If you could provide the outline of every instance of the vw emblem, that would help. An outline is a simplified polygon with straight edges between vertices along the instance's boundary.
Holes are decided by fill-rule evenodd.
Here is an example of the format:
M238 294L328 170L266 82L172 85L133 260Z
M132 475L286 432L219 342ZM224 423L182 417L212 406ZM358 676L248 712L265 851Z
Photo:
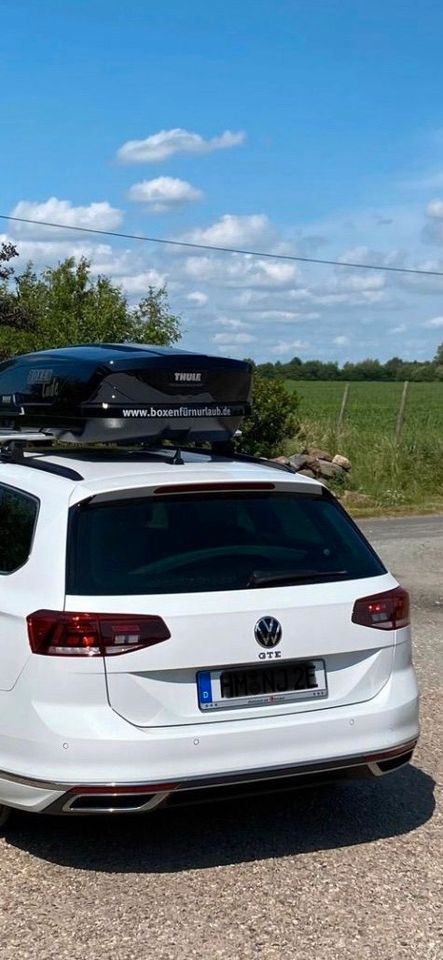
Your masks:
M278 620L270 616L259 619L255 626L254 632L257 643L266 648L272 648L278 645L282 637L282 627Z

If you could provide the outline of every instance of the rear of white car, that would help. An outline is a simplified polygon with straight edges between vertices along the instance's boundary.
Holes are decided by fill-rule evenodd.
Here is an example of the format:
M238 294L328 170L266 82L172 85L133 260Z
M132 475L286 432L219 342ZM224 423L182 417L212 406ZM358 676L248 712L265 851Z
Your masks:
M173 450L144 457L47 456L45 474L24 464L3 466L0 486L23 493L27 500L27 531L34 513L29 559L0 578L0 803L28 810L74 813L141 810L215 794L231 786L235 790L295 784L307 776L353 772L381 775L409 761L418 735L418 694L412 661L408 598L328 491L316 482L263 465L207 456L184 455L184 463L173 463Z

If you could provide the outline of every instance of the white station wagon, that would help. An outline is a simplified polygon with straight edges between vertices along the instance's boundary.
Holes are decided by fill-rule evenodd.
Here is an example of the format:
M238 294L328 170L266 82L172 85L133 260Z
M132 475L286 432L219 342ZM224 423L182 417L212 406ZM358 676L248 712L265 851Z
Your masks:
M57 814L149 811L159 806L266 789L287 789L313 778L386 774L409 762L418 736L418 692L411 654L408 597L325 486L280 465L224 452L178 448L173 436L210 437L238 412L200 381L175 379L175 373L207 374L210 359L176 351L157 351L163 371L168 368L169 399L146 400L125 396L126 411L148 409L149 415L124 416L111 402L118 396L115 366L137 363L151 369L154 349L104 346L34 354L0 366L0 415L5 423L0 462L0 802L4 820L10 808ZM110 364L110 398L96 401L114 417L95 421L115 433L120 444L128 426L145 419L165 436L129 448L97 446L48 446L48 439L78 436L79 413L61 427L64 361L70 383L74 356L78 391L80 363L100 364L100 384ZM85 429L94 440L91 411L88 407ZM220 358L216 358L213 377L220 377ZM16 429L19 417L29 432Z

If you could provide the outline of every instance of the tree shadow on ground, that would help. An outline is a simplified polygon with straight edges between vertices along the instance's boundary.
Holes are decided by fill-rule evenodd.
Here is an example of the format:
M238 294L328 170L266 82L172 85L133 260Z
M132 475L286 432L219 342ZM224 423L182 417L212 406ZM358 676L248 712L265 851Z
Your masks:
M434 810L434 780L415 766L409 766L381 780L357 781L305 789L290 793L270 794L239 800L159 811L146 815L75 817L69 818L17 814L12 820L6 834L6 842L44 861L81 870L125 874L135 873L160 874L289 856L356 845L406 834L418 828L431 818Z

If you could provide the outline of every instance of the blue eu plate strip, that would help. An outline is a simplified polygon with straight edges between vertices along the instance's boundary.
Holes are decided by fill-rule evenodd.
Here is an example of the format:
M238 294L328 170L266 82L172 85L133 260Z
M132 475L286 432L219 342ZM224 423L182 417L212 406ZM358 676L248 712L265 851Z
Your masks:
M199 699L201 704L208 704L213 702L211 678L210 672L200 672L198 675L198 679Z

